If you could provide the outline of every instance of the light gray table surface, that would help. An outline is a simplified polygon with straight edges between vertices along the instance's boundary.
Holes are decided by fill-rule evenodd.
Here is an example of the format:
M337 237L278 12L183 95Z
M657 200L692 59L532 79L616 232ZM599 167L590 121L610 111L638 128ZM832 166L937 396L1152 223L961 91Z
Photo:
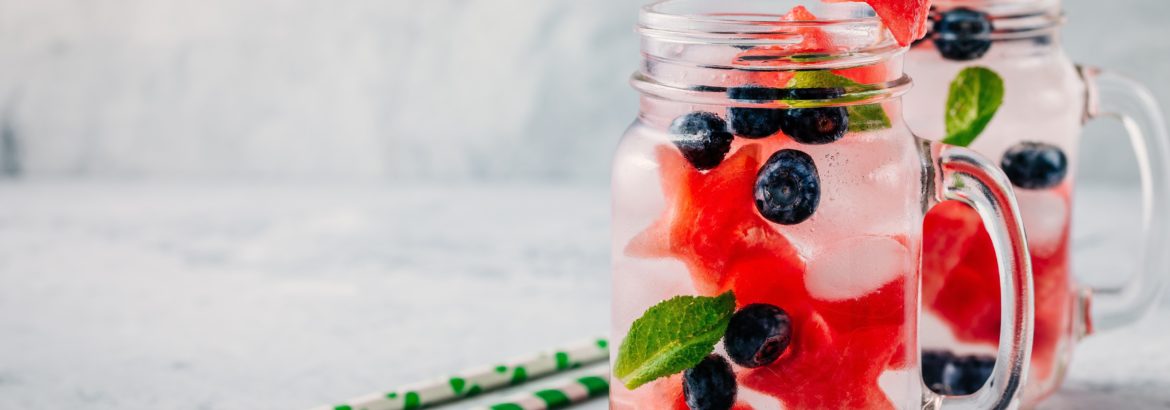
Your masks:
M0 408L179 409L307 408L604 333L608 325L608 197L606 188L547 185L488 185L439 188L377 184L249 184L234 182L111 182L13 181L0 183ZM1045 406L1052 409L1170 408L1170 310L1162 309L1142 324L1121 331L1093 336L1080 345L1066 387ZM1133 189L1087 185L1077 205L1077 270L1111 274L1132 267L1133 239L1112 239L1137 228ZM581 408L604 409L604 399ZM480 404L500 396L482 397Z

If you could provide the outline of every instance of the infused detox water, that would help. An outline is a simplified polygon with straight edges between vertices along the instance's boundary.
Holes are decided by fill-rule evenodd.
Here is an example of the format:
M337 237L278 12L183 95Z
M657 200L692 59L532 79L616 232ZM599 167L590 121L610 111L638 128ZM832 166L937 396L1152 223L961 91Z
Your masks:
M1111 110L1108 104L1120 99L1147 112L1111 114L1130 120L1137 133L1139 163L1147 180L1146 252L1161 252L1165 223L1153 203L1165 204L1165 143L1157 107L1151 108L1143 90L1126 81L1095 80L1090 71L1075 66L1060 46L1059 27L1064 18L1058 0L1021 0L975 1L941 0L934 2L930 35L913 46L906 57L905 70L914 80L916 89L905 97L905 118L917 135L968 146L996 162L1014 185L1027 235L1035 283L1035 329L1031 371L1024 394L1024 406L1033 406L1059 386L1076 341L1092 331L1094 322L1112 328L1138 317L1149 307L1165 273L1155 258L1145 262L1146 271L1137 273L1115 309L1090 313L1090 289L1075 284L1070 271L1070 227L1081 129L1085 121L1099 114L1098 97L1107 97L1100 109ZM940 393L967 394L986 382L1000 336L1000 293L992 244L975 211L963 204L947 203L929 212L925 222L922 302L925 308L923 323L924 375L928 386ZM1002 85L1002 107L992 115L984 115L981 132L966 133L948 121L965 103L950 98L960 72L989 69ZM1107 91L1100 95L1094 81Z
M916 140L904 124L899 96L910 87L900 68L903 48L869 8L861 4L812 2L807 9L794 2L670 0L646 7L640 18L645 61L631 83L641 92L641 111L616 152L613 177L613 335L615 346L611 409L727 409L918 408L952 404L957 408L979 408L1012 401L1029 343L1031 294L1022 231L1002 175L970 153ZM967 399L948 400L923 389L917 338L923 213L943 198L973 198L991 217L996 249L1007 263L1000 272L1006 285L1003 301L1011 315L1002 324L1011 337L1001 353L1008 360L992 371L1001 382Z
M950 84L963 68L978 65L993 69L1004 81L1003 105L984 131L969 146L997 162L1016 167L1003 170L1013 181L1026 229L1033 265L1036 305L1033 365L1028 382L1039 396L1055 388L1071 353L1072 346L1084 315L1069 273L1069 242L1075 160L1086 107L1086 89L1078 71L1055 41L1056 33L1049 27L1018 40L993 41L984 39L987 50L976 59L979 52L948 44L948 40L924 41L914 46L906 57L906 71L915 79L915 90L906 96L906 120L919 136L941 138L948 135L945 122ZM923 274L924 350L932 360L958 362L949 366L964 374L943 382L946 363L924 369L929 384L944 392L962 394L978 388L987 377L979 372L993 357L999 337L999 282L994 274L996 263L991 244L975 211L961 204L949 203L932 210L926 218ZM950 19L967 18L963 8Z

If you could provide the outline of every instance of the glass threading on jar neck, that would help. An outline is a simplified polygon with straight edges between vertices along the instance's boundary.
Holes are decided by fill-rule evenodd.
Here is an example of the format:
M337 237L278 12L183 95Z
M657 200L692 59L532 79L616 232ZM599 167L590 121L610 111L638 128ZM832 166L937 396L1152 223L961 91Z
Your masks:
M870 8L862 3L834 3L810 2L807 11L789 13L801 3L794 0L668 0L645 6L640 15L638 30L642 38L643 64L632 80L633 86L647 97L698 104L784 108L868 104L899 96L909 88L910 80L902 73L902 58L905 48L898 45ZM831 88L803 88L795 91L790 83L794 77L816 70L840 74L849 79L846 83L833 84ZM777 96L773 99L748 101L727 99L728 90L739 87L760 88L752 94Z
M989 39L993 42L1007 43L1012 42L1025 42L1041 45L1058 45L1060 30L1066 20L1060 0L934 0L932 7L931 21L938 21L942 14L951 10L963 8L979 11L989 16L993 29ZM932 29L927 38L938 36Z

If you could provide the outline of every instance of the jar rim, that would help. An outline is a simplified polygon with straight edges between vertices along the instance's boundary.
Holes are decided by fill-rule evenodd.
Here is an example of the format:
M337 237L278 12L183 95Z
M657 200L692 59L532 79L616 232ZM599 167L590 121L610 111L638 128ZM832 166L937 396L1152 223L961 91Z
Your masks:
M815 28L854 38L842 42L853 45L844 53L876 49L887 49L897 44L875 12L866 3L786 0L661 0L641 7L637 31L644 36L679 43L741 44L754 46L791 44L794 38L798 41L801 36L801 29ZM784 16L797 6L804 6L818 17L814 20L785 20Z
M986 38L992 41L1004 41L1027 40L1039 37L1050 36L1066 23L1066 17L1062 9L1060 0L935 0L932 6L931 21L936 23L944 12L957 9L965 9L974 10L987 15L993 27L993 31ZM933 23L931 29L927 36L928 40L939 35L934 32Z
M861 2L829 2L813 0L662 0L642 7L638 29L642 37L643 67L632 78L633 87L646 96L696 103L750 107L806 107L867 104L901 95L911 84L902 72L898 58L909 48L899 44L871 7ZM729 87L778 87L766 79L769 75L810 71L848 70L877 65L886 65L878 78L871 77L854 85L820 90L807 90L791 95L786 94L791 88L774 88L782 97L762 98L758 101L728 100Z
M733 24L741 24L747 26L777 26L843 24L882 24L874 12L863 3L850 2L832 3L815 3L804 5L797 2L787 1L753 2L731 1L717 2L706 0L661 0L642 6L640 23L650 23L656 25L661 23L678 22L684 23L699 22ZM779 18L796 6L815 7L821 11L847 12L854 15L850 17L825 18L819 17L814 20L780 20ZM737 8L730 5L741 4L743 8ZM814 16L824 14L813 11ZM742 11L732 11L738 9Z

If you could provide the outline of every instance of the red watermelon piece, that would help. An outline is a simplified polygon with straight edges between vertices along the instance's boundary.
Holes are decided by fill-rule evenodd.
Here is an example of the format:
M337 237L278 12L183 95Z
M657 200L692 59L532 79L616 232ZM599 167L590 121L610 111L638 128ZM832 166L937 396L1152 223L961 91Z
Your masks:
M739 378L740 385L777 398L788 408L811 409L894 409L894 405L880 388L877 381L896 350L888 343L899 337L896 330L888 327L877 327L847 334L834 333L829 325L814 315L794 317L794 339L788 350L772 365L743 372Z
M803 37L801 44L793 46L786 46L790 52L799 53L804 53L827 52L833 49L834 45L830 37L822 29L815 27L809 27L805 28L800 28L795 31ZM781 18L781 21L817 21L818 19L813 13L803 6L796 6L787 14Z
M798 54L832 53L836 47L830 36L818 27L806 27L795 30L803 36L800 44L766 46L751 48L737 55L736 60L739 64L759 66L776 66L787 63L786 57ZM868 66L837 70L832 72L862 84L876 84L890 81L888 68L882 63ZM793 74L789 72L764 72L751 72L743 74L751 77L740 83L779 88L786 88ZM783 21L818 21L817 17L804 6L797 6L780 19Z
M700 171L691 166L674 146L659 146L658 154L663 190L669 205L663 216L650 227L635 237L627 246L626 252L632 256L645 257L672 257L683 261L688 266L698 291L707 294L718 294L728 289L728 265L748 254L763 253L775 255L791 264L798 260L794 247L755 211L753 191L757 172L762 163L757 145L748 145L740 148L715 169L705 172Z
M948 201L935 206L927 215L924 222L923 261L923 272L949 272L955 269L968 253L976 239L976 235L982 228L982 222L978 214L963 203L952 201ZM924 304L928 305L932 303L944 281L945 275L923 275L923 288Z
M881 19L884 25L888 28L900 45L907 46L913 42L924 37L927 31L927 25L931 1L927 0L826 0L832 2L852 1L856 2L863 1L871 6Z
M967 206L957 202L948 202L939 205L927 215L924 227L923 278L923 306L943 319L957 339L962 342L998 346L1001 309L996 255L989 236L976 212ZM1068 228L1057 251L1042 257L1033 252L1032 258L1035 306L1035 331L1033 337L1032 378L1043 384L1054 376L1061 344L1069 335L1069 321L1072 305L1072 289L1068 269Z
M896 281L859 299L827 302L811 297L804 282L802 261L789 259L785 254L759 253L745 256L727 267L732 287L740 306L756 303L765 303L783 307L794 321L794 345L774 363L766 367L741 373L740 384L779 399L790 408L894 408L876 381L885 370L902 368L915 361L910 359L915 349L907 349L907 330L905 281Z
M741 64L763 66L775 66L789 63L784 58L798 54L831 53L835 47L829 35L817 27L802 27L795 30L802 38L801 43L755 47L738 54L736 60ZM797 6L787 14L781 17L781 21L816 21L817 17L803 6ZM785 87L793 74L789 72L778 74L778 78L774 81L754 84L781 87Z
M813 21L817 20L817 17L803 5L798 5L792 9L789 13L782 17L782 21Z
M884 63L838 70L832 70L833 73L844 77L861 84L880 84L892 80L889 76L889 71Z

